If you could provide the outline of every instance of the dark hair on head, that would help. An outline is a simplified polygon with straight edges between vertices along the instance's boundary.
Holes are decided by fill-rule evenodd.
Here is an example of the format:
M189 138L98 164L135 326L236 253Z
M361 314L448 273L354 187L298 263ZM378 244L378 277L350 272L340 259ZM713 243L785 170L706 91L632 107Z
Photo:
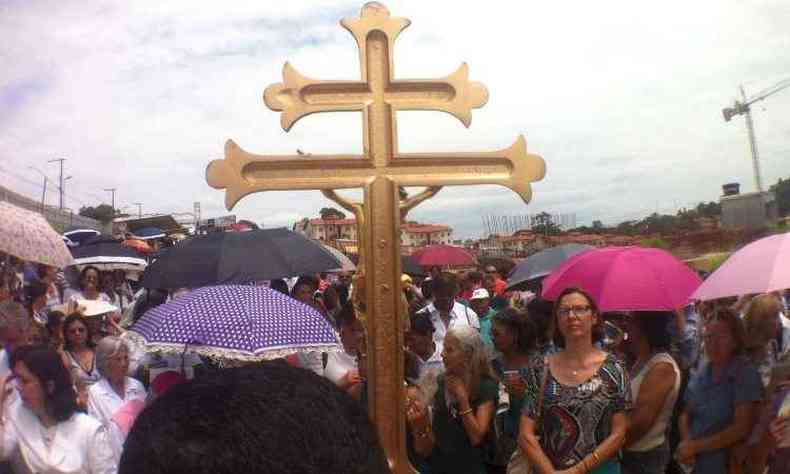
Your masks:
M515 336L515 342L519 352L526 354L535 350L538 338L538 328L527 313L511 307L494 314L492 322L505 328Z
M425 335L431 335L435 333L435 328L429 314L425 312L412 312L410 315L410 331Z
M362 406L330 381L309 371L277 363L264 363L257 366L229 368L211 373L176 386L143 410L135 422L126 440L118 472L122 474L230 474L259 472L305 474L321 473L376 474L390 473L386 457L378 442L376 432Z
M457 293L458 289L459 289L457 277L453 274L448 272L443 272L441 275L431 280L431 288L434 295L437 293Z
M64 337L64 350L69 351L73 350L68 335L70 326L77 322L83 324L86 329L86 345L91 348L94 348L96 344L93 340L93 334L90 323L89 325L84 317L78 314L72 314L67 317L63 323L62 329Z
M331 286L337 294L339 302L341 306L345 305L348 301L349 297L349 290L348 286L339 283L335 283L331 285Z
M633 320L638 326L642 335L646 340L653 351L666 351L670 349L672 339L670 335L668 327L674 316L673 312L667 311L638 311L632 316Z
M553 305L550 301L544 300L538 297L533 299L527 304L526 308L530 319L536 327L538 335L538 344L542 345L548 343L550 338L549 333L553 326Z
M554 333L554 341L556 346L560 348L565 348L565 340L559 329L558 320L558 313L560 305L564 297L571 294L579 294L585 297L592 310L592 316L596 318L596 322L592 328L592 343L600 342L604 337L603 323L598 306L593 297L586 291L578 287L570 287L563 290L556 299L553 310L553 318L555 330Z
M51 337L58 328L62 328L65 316L63 312L59 311L49 311L47 318L46 328Z
M30 282L25 291L28 304L32 304L34 300L42 296L46 296L48 289L48 285L37 279Z
M275 279L270 282L270 288L274 290L278 291L286 295L290 296L290 294L287 282L283 279Z
M337 326L339 327L354 324L357 320L356 312L352 302L349 301L341 307L340 311L337 313L336 318Z
M734 354L740 354L744 352L746 348L746 334L743 321L735 311L729 307L720 307L715 309L710 319L708 320L707 325L717 322L724 323L728 328L733 338L735 345Z
M90 265L85 267L80 271L79 278L79 285L80 289L83 289L82 284L83 286L83 281L88 271L92 270L96 272L97 274L97 280L96 285L98 289L100 282L98 281L101 274L100 270L97 267Z
M312 288L311 292L315 292L319 287L319 283L317 279L313 276L309 275L301 275L297 280L293 287L291 292L291 296L294 297L297 291L300 286L308 285Z
M47 347L38 346L27 348L21 348L16 351L23 351L13 356L15 363L24 363L25 367L38 378L44 394L44 406L48 414L58 422L63 422L69 419L76 412L80 411L77 401L77 397L69 371L64 366L61 357L56 351Z
M482 283L483 279L483 275L481 272L477 271L472 271L468 273L466 277L469 281L477 283Z

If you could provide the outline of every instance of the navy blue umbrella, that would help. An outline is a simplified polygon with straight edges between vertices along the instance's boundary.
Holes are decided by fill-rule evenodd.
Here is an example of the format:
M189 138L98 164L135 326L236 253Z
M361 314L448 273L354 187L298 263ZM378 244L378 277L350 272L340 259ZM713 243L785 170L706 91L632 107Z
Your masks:
M519 290L536 289L540 282L567 259L574 255L595 248L591 246L571 243L549 248L534 254L523 261L514 267L508 278L508 291Z

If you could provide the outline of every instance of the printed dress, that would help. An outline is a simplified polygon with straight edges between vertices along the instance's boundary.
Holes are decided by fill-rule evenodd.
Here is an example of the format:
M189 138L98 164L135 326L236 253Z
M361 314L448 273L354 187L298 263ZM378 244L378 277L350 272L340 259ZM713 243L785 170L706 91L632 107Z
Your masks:
M588 381L576 386L565 386L558 382L548 369L540 424L537 428L542 449L551 461L555 469L561 470L571 467L593 452L596 447L608 437L611 431L611 422L614 414L630 410L631 406L630 382L623 364L614 356L609 354L600 368ZM523 414L534 420L538 419L537 409L538 399L537 395L541 387L546 359L536 358L529 369L527 379L528 386L524 402Z

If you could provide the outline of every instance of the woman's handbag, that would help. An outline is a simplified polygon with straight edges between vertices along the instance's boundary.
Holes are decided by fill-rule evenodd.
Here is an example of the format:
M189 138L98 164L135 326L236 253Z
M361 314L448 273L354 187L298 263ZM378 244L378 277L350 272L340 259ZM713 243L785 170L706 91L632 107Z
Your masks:
M520 447L517 447L513 453L507 467L507 474L532 474L533 470L526 455L522 452ZM537 418L535 422L536 430L540 429L542 417L542 411L545 388L548 376L548 359L544 357L544 365L540 389L538 395L537 412Z

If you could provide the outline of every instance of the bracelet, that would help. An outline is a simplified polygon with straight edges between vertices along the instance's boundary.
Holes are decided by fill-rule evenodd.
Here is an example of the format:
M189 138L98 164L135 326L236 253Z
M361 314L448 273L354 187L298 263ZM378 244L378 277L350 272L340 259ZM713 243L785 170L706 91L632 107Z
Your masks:
M599 465L601 462L601 460L596 450L595 449L591 455L596 465Z
M474 410L471 408L469 408L469 409L461 411L457 414L460 416L465 416L465 415L473 413Z

